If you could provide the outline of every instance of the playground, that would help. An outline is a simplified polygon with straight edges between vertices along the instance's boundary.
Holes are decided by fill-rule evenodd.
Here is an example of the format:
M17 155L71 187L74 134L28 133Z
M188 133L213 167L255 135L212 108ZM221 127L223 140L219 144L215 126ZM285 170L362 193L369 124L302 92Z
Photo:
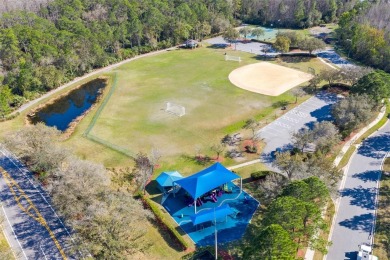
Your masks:
M177 179L173 183L178 185L178 187L174 187L172 192L165 194L162 201L162 205L184 232L186 232L192 240L198 246L206 246L215 244L215 233L217 229L218 245L240 239L244 234L247 227L254 213L259 205L259 202L242 190L241 185L238 186L231 181L241 178L239 176L223 167L221 164L217 163L195 174L181 179Z

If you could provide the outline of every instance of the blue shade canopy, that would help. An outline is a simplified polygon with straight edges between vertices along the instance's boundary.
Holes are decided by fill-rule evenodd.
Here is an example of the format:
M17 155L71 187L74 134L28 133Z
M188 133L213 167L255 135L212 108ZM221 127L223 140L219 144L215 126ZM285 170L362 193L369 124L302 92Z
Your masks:
M222 185L236 179L241 177L225 168L223 165L218 162L211 166L195 174L180 180L174 181L174 183L180 186L188 192L194 199L198 198L204 194Z
M230 208L228 204L225 204L225 205L218 207L210 209L204 210L198 213L191 216L190 217L194 225L200 224L209 221L214 221L214 220L223 218L234 213L234 211Z
M170 171L168 172L162 172L156 179L156 180L161 187L169 187L173 186L173 182L179 180L183 178L183 177L179 172L175 171Z

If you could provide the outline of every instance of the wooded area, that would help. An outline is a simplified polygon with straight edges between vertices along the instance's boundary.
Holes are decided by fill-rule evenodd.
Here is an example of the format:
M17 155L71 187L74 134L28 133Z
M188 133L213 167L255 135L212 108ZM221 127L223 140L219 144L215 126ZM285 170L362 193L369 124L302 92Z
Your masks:
M201 39L208 35L223 32L231 26L237 25L242 21L276 27L306 27L325 22L332 22L344 11L350 10L355 1L337 0L324 0L300 1L284 0L279 1L251 0L213 1L207 0L177 1L161 0L138 1L134 0L103 0L98 2L86 0L69 0L15 1L1 0L5 3L0 8L0 51L1 69L0 74L4 75L0 92L8 98L0 99L0 116L4 116L23 103L72 79L94 69L143 53L172 46L190 38Z
M390 3L387 1L375 1L378 3L370 3L365 1L355 6L353 10L345 13L340 17L339 28L337 31L337 36L340 42L345 49L346 53L353 58L358 60L369 66L385 70L386 72L390 72L390 63L388 62L390 59L390 25L388 22L390 18Z

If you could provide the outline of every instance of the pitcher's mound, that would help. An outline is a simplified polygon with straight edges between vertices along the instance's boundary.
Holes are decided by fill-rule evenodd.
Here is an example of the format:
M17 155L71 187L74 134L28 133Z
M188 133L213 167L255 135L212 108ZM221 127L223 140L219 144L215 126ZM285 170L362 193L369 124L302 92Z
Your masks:
M255 64L247 65L239 68L233 71L229 74L229 79L231 83L242 89L266 95L277 96L296 86L309 80L313 77L311 74L306 73L296 70L266 62L261 62Z

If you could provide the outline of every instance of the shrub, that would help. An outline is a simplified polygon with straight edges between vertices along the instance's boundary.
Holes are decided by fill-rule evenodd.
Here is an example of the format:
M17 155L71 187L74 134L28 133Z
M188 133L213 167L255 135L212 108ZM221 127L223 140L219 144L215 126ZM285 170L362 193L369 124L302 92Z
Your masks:
M251 173L251 177L254 181L255 180L265 179L266 177L267 176L273 173L272 171L258 171Z
M253 145L252 146L250 145L246 145L245 148L248 153L257 153L257 147Z

